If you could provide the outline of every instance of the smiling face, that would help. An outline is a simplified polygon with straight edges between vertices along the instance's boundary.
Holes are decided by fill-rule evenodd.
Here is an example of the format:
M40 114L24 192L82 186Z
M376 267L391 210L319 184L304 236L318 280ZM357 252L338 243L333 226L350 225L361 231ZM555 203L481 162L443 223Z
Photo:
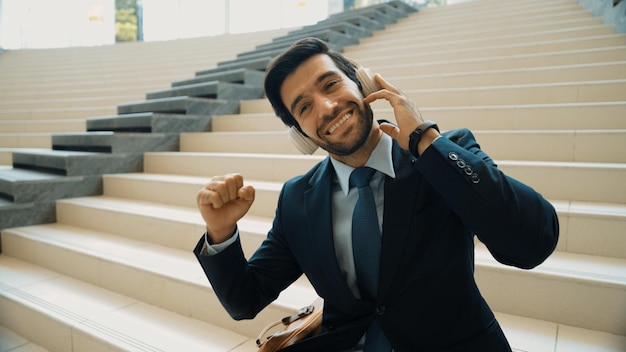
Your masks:
M284 104L294 117L303 131L321 147L339 160L361 150L364 145L366 150L378 141L372 129L373 123L373 115L370 107L362 102L363 96L355 82L351 80L339 69L328 55L319 54L311 57L305 61L292 73L284 81L280 90L280 95Z

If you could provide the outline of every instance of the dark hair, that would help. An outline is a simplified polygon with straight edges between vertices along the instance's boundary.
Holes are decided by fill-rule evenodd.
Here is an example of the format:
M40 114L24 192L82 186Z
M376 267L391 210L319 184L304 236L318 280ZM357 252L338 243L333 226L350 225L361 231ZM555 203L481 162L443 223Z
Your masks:
M343 71L351 80L355 82L360 90L362 90L361 84L357 78L355 68L353 64L341 54L330 49L322 40L315 38L305 38L295 42L286 50L271 61L266 71L264 84L265 94L272 106L276 115L288 126L295 126L302 132L301 128L293 116L286 107L283 102L280 95L280 90L284 80L298 68L298 66L311 57L318 54L325 54L329 56L341 71Z

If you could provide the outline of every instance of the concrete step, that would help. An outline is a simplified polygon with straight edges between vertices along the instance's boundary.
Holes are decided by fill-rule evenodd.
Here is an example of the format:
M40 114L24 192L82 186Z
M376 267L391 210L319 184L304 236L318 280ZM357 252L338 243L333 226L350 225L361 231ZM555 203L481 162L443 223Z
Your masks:
M102 194L102 179L100 175L82 176L60 176L53 173L15 168L0 168L0 230L12 227L45 223L50 223L56 221L55 202L58 199Z
M19 203L8 200L0 196L0 230L10 228L21 226L42 224L47 223L52 223L56 221L55 201L42 201L26 203ZM1 254L2 247L0 241L0 252Z
M322 20L315 24L305 26L300 29L307 30L319 26L324 26L328 24L343 23L349 23L353 25L364 29L373 32L382 30L386 28L386 23L381 22L374 19L374 17L361 13L350 16L344 15L342 17L341 13L331 15L329 18ZM287 34L298 31L298 30L289 31Z
M142 98L142 94L135 94L133 95L120 95L77 97L50 98L46 99L41 98L35 99L12 99L8 101L0 101L0 108L5 109L12 109L27 108L34 109L57 108L77 108L95 106L115 105L129 101L140 99Z
M4 251L7 255L48 267L87 282L95 280L111 285L110 289L158 306L158 301L176 306L176 300L164 299L168 292L175 292L177 286L187 287L186 282L192 283L194 276L200 286L204 282L199 268L188 250L177 256L171 249L147 245L161 237L186 234L198 236L202 231L188 232L203 225L196 208L186 208L112 198L104 196L59 201L58 209L59 225L44 225L50 227L67 225L83 227L85 222L91 223L86 234L69 234L64 228L59 231L42 231L39 225L34 233L28 228L9 229L3 232ZM504 267L493 260L484 247L477 246L476 273L483 294L487 297L500 297L500 301L494 299L498 311L520 315L524 311L526 316L596 330L619 334L625 326L620 308L626 304L626 259L612 258L557 252L546 262L531 272ZM161 293L145 290L143 283L149 282L152 275L159 276L166 275L176 279L171 288L164 287ZM259 227L241 223L240 230L257 236L257 241L246 241L246 253L256 248L266 233L258 231ZM143 236L151 236L140 240L138 230L127 228L150 222L149 218L162 218L162 226L142 230ZM503 299L502 291L516 282L516 291L525 293L514 300ZM291 287L302 295L309 291L309 300L315 296L309 287L297 285ZM133 231L132 240L110 239L111 235L123 236ZM186 222L181 214L189 212L188 218L195 215L195 221ZM73 258L72 265L59 261L58 257ZM589 290L573 289L581 286L594 288L593 293ZM190 309L187 303L182 308L167 306L168 309ZM155 279L163 287L169 280ZM119 233L105 229L117 226ZM149 273L134 273L139 268ZM258 331L259 326L254 326L249 332ZM267 226L271 225L271 218L266 218ZM549 288L544 285L546 281L552 283ZM100 272L102 277L95 276L93 272ZM155 263L161 263L164 267L155 267ZM573 302L587 302L574 306ZM569 298L558 303L565 295ZM89 255L76 253L88 251ZM83 225L77 225L76 217ZM130 251L120 247L132 247ZM76 266L77 261L85 263ZM298 303L306 304L306 299ZM105 233L99 235L93 231ZM185 296L196 296L192 293ZM71 207L63 208L71 203Z
M403 90L406 96L417 103L419 107L452 106L480 106L491 105L495 101L502 105L545 104L587 103L594 102L621 102L626 101L626 80L622 79L610 80L532 84L474 87L430 89L417 89ZM376 101L370 105L376 108L386 108L390 105L384 101ZM246 109L241 112L252 112Z
M237 60L251 60L255 58L268 57L274 57L278 55L282 52L294 42L295 42L295 39L289 39L284 41L274 43L270 43L258 46L255 50L243 53L237 55ZM329 48L338 52L343 52L343 45L331 43L326 43ZM319 37L320 30L316 30L315 32L311 31L311 35L317 33Z
M620 258L626 258L626 238L622 230L626 224L626 208L623 204L597 203L563 200L552 200L560 220L560 237L557 250L574 253ZM117 175L104 175L103 180L104 193L110 196L157 203L196 208L196 193L210 179L211 175L199 176L143 173L130 173ZM282 183L262 181L247 178L245 182L254 186L256 190L256 198L248 214L255 216L271 218L274 213ZM156 188L160 192L153 192Z
M395 24L398 20L395 16L376 9L364 8L360 8L358 9L352 9L349 13L343 12L334 14L327 19L329 21L339 21L358 18L361 17L366 18L368 21L376 23L378 26L387 27L388 25Z
M551 130L570 129L626 129L626 123L620 118L626 111L626 102L614 101L616 102L583 103L494 105L472 106L425 106L420 108L423 118L437 121L443 130L464 127L470 127L476 129L521 129L534 130L547 129ZM247 101L242 101L240 107L242 116L234 120L234 122L244 119L256 126L266 126L261 130L281 130L285 128L281 121L275 116L272 108L267 98ZM395 117L392 110L383 104L375 103L373 108L376 119L386 119L394 121ZM227 122L215 117L215 128ZM588 119L589 114L593 114L594 119Z
M234 51L227 55L210 56L205 53L188 53L182 55L202 55L202 58L188 58L176 61L178 56L169 57L163 53L153 54L163 56L166 61L156 62L153 58L133 60L145 60L139 64L132 62L133 58L128 58L123 62L110 57L104 62L95 62L90 58L85 58L85 64L76 64L72 66L57 64L51 64L45 69L22 68L20 71L3 74L13 81L19 80L20 76L26 78L26 82L32 83L37 82L49 83L61 81L64 76L59 72L67 72L67 80L73 81L91 74L94 79L102 79L103 87L113 87L112 82L117 81L124 81L128 83L157 82L163 79L169 80L179 78L193 73L195 69L199 69L215 63L214 59L223 60L233 56L237 53ZM160 77L141 77L145 75L157 75L161 73ZM144 61L150 61L150 65L146 66ZM73 57L67 57L67 61L72 61ZM176 49L164 48L164 50L174 50ZM245 50L252 46L246 46ZM175 62L181 64L176 66ZM119 54L123 56L124 52Z
M1 95L0 100L11 100L15 99L24 100L47 99L55 99L73 97L92 97L100 95L108 95L141 96L147 91L169 84L172 81L162 77L153 77L151 81L140 82L121 79L117 80L118 86L102 86L102 82L89 82L59 81L43 83L41 82L27 82L21 81L15 82L11 82L10 89L4 87L0 88Z
M90 116L98 116L111 115L116 113L116 107L111 105L101 106L94 105L89 107L48 108L41 108L33 109L29 108L7 109L0 110L0 120L35 120L74 119L72 118L84 119Z
M169 86L172 81L179 80L193 75L193 71L187 69L179 74L169 76L158 72L151 74L143 72L145 76L135 78L121 77L107 77L103 78L89 77L95 81L83 79L81 75L75 78L59 78L48 82L30 81L26 78L9 84L14 90L6 92L0 100L44 100L53 101L58 99L67 100L73 98L92 99L96 101L97 97L116 96L121 97L116 101L108 103L114 105L143 98L146 92Z
M33 343L26 339L22 336L7 328L3 326L0 326L0 352L18 351L31 352L48 352L48 350L38 345Z
M232 70L227 70L212 74L197 76L194 78L172 82L172 87L184 86L186 85L214 81L219 81L244 84L254 86L263 86L264 73L256 70L240 69L234 69Z
M477 71L523 69L531 67L538 67L568 65L593 64L608 62L624 61L626 57L626 49L622 46L594 49L570 50L561 51L525 54L503 55L465 59L454 59L458 56L447 55L440 60L429 60L423 61L418 58L411 63L394 66L379 67L385 59L369 62L357 59L363 65L368 66L376 72L389 77L405 75L411 76L420 75L441 74L445 75L456 72L468 72Z
M238 113L239 101L229 101L182 96L178 97L155 99L118 105L117 114L126 114L150 112L161 113L190 114L191 115L208 115L230 113Z
M200 176L211 177L209 176L231 173L235 170L247 178L272 182L283 182L295 176L306 173L311 167L323 159L322 155L265 154L219 153L188 153L184 152L172 153L151 153L144 154L144 172L149 173Z
M329 44L334 50L343 51L342 47L359 43L359 38L333 28L327 28L327 29L315 27L309 30L300 31L281 37L273 39L271 43L272 44L262 45L256 48L260 50L275 48L276 43L277 45L285 47L298 40L310 37L317 38Z
M208 98L223 100L236 100L255 99L263 97L263 91L262 86L251 86L247 85L216 81L197 83L174 87L163 90L150 92L145 95L147 100L183 96Z
M550 199L564 199L593 202L626 203L626 186L621 180L626 179L626 164L603 163L514 161L495 160L499 168L507 174L531 186ZM322 155L265 154L243 153L146 153L144 157L144 172L170 174L183 174L196 176L217 175L230 173L236 170L248 178L276 182L283 182L290 178L303 173L322 159Z
M179 150L179 134L175 133L133 133L106 131L99 132L82 132L58 134L54 134L52 137L53 150L76 151L106 153L142 153L148 151L175 151Z
M47 132L9 132L5 133L0 133L0 148L52 148L52 142L51 133Z
M614 27L602 24L596 24L585 26L573 26L569 28L557 29L545 29L532 26L523 31L518 32L506 33L506 27L502 34L498 31L485 31L481 30L476 33L472 30L466 34L460 34L451 32L456 34L443 34L421 37L420 40L411 40L407 34L386 41L390 48L405 47L409 50L418 47L426 51L436 51L453 47L457 49L486 46L495 46L550 41L554 41L588 37L611 36L615 36ZM358 50L368 50L377 46L380 51L380 46L371 38L369 44L365 38L358 46Z
M356 16L354 15L365 16L388 24L395 23L399 19L407 17L410 13L415 12L415 9L411 9L407 8L402 5L382 3L384 4L371 5L367 7L351 9L351 10L331 15L327 20L339 21L345 18ZM381 13L385 17L378 17Z
M13 152L20 151L24 151L41 150L38 148L18 148L13 147L9 148L0 148L0 164L0 168L11 168L13 164L13 158L12 156ZM42 150L49 150L49 148L46 148Z
M454 16L453 23L443 18L435 20L428 19L425 10L413 15L413 21L401 21L380 34L379 39L387 41L394 46L401 42L406 41L410 34L415 32L424 33L415 42L423 43L449 40L466 39L472 40L480 38L499 38L503 36L512 36L518 38L533 34L547 35L551 32L578 30L588 30L592 32L595 30L594 26L605 26L599 18L594 18L587 13L581 12L577 5L573 3L573 7L559 7L559 12L553 11L552 13L538 12L538 9L529 7L505 10L501 13L492 13L490 17L483 14L466 14ZM376 40L372 38L363 41L364 49L373 46ZM498 31L489 30L489 28L498 28Z
M492 25L505 26L515 23L531 23L556 22L563 18L580 17L591 17L589 13L581 11L581 7L572 1L558 3L554 1L546 2L504 3L482 1L475 6L468 7L458 6L446 7L442 9L436 9L424 8L414 15L414 21L400 21L397 25L390 28L388 32L400 31L404 32L409 29L439 26L444 26L455 31L472 25L477 26L483 25L488 26Z
M424 33L419 40L410 42L405 31L403 35L391 36L387 33L383 34L385 39L389 39L389 46L400 46L408 44L412 47L418 46L427 47L431 46L440 47L442 43L456 43L465 48L469 47L468 43L462 43L465 41L476 44L476 46L483 46L488 43L494 46L527 43L533 42L532 37L536 38L535 42L554 40L573 39L579 37L588 37L615 34L613 27L603 24L599 18L584 18L560 22L531 23L496 25L499 29L498 31L489 30L491 27L481 23L473 28L458 28L456 32L442 32L443 27L433 26L413 29ZM371 47L367 42L361 49L367 49Z
M172 312L226 328L253 337L269 322L283 317L291 311L306 305L315 299L315 294L307 280L299 280L276 302L253 321L234 322L220 307L208 281L191 250L187 249L177 249L95 230L59 223L10 229L3 231L5 240L4 254L57 272L167 310ZM187 300L182 301L175 299L182 296L193 297L193 301ZM209 311L197 307L208 303ZM36 259L34 253L48 253ZM203 234L196 234L196 242ZM59 256L69 260L58 260ZM145 289L152 286L152 290Z
M104 71L109 73L122 72L126 76L140 77L143 72L165 73L170 69L199 69L233 56L239 52L247 50L276 36L285 35L291 28L275 30L185 39L172 40L157 42L144 42L128 43L122 46L111 45L107 46L63 48L37 51L17 52L7 52L3 56L3 61L9 64L0 69L0 74L10 76L20 75L43 78L51 76L56 78L66 76L76 72L83 76ZM146 60L150 61L151 65L145 66ZM16 61L20 64L15 68ZM155 70L151 71L152 66Z
M0 255L0 264L2 275L0 285L0 304L4 313L0 320L2 324L20 333L28 339L53 351L91 351L106 350L129 351L172 351L176 350L199 351L254 351L249 337L188 317L182 316L140 301L11 257Z
M29 151L21 150L13 153L13 167L48 172L66 176L75 176L100 175L108 173L138 172L142 170L142 154L122 153L115 154L105 153L70 151L46 150L35 150Z
M103 181L104 193L108 196L140 201L149 202L192 208L196 208L196 194L212 176L197 176L144 173L129 173L127 174L103 175ZM256 198L248 214L257 217L265 217L269 218L274 215L279 193L283 183L262 181L251 179L246 182L255 186L256 190ZM158 188L160 192L153 192Z
M484 31L485 35L507 34L514 33L524 33L526 29L535 30L549 30L570 28L574 25L578 26L599 25L603 23L601 18L593 17L588 13L580 11L575 3L565 6L559 4L559 11L536 11L540 8L521 5L519 7L507 9L506 12L494 13L488 16L473 13L461 14L455 14L454 24L448 20L428 18L427 9L415 15L415 21L403 21L392 27L387 31L380 33L382 39L400 39L406 36L407 31L419 31L426 34L423 39L428 41L431 36L450 37L450 32L441 32L442 28L451 29L462 36L472 32ZM485 30L494 27L501 29L496 33ZM459 20L462 16L463 21Z
M100 176L60 176L55 174L32 170L13 168L8 168L4 169L0 169L0 196L17 203L26 203L44 201L53 201L60 198L69 198L78 196L95 195L102 193L102 181Z
M475 130L586 130L603 129L626 129L626 121L620 117L626 115L626 102L604 102L602 103L578 103L556 104L463 106L457 107L428 107L420 108L423 118L436 121L444 130L465 127ZM241 131L282 131L286 128L280 119L276 117L267 99L260 99L251 101L242 101L241 106L241 114L214 116L212 120L212 131L230 132ZM375 117L395 121L395 117L390 107L374 109ZM595 119L588 119L592 114Z
M277 154L300 154L299 150L295 148L287 138L287 130L281 131L253 132L218 132L196 133L185 133L181 134L181 146L180 151L185 152L222 152L245 153L257 153L264 154L268 153ZM317 152L322 153L321 149Z
M43 133L66 132L77 132L86 130L86 124L85 119L63 119L59 120L32 120L28 121L20 120L0 120L0 133Z
M430 55L424 59L415 55L409 63L396 65L386 65L385 60L390 61L386 54L380 57L372 56L369 60L351 53L345 53L369 68L385 76L416 75L475 71L502 70L520 68L570 65L605 62L622 61L626 60L626 47L623 43L621 46L613 46L585 49L572 49L532 52L527 54L521 53L508 54L507 51L497 51L491 56L478 54L465 59L462 52L451 52L435 53L439 58ZM624 40L623 36L612 36L607 39L617 38ZM593 37L592 41L602 40ZM557 45L559 43L547 43Z
M521 62L525 59L533 64L525 66L518 65L513 67L532 67L553 66L614 61L623 61L624 39L618 35L608 35L583 38L514 44L476 46L465 48L459 48L455 46L424 50L419 47L403 47L402 52L394 55L394 59L403 64L418 63L429 63L438 69L437 62L447 62L452 61L459 62L471 60L475 61L487 58L496 61L493 66L484 65L475 70L488 70L495 66L508 68L497 59L501 57L505 57L511 60L515 59ZM388 67L387 63L389 59L387 50L374 49L365 51L360 51L357 46L346 48L346 54L363 64L383 74ZM450 66L448 71L442 69L432 72L425 70L422 74L459 72L460 68ZM548 60L558 54L561 60ZM461 69L467 67L462 65Z
M201 70L196 72L196 76L202 76L206 75L219 73L224 71L228 71L236 69L244 69L262 71L266 68L272 57L270 55L265 57L255 58L247 60L236 60L220 62L218 66L213 68Z
M210 131L212 117L205 115L175 114L146 112L144 113L137 113L108 116L94 117L88 118L86 122L88 131L92 132L107 131L125 132L166 133L173 133L197 131Z
M530 185L546 197L552 199L566 199L574 201L615 203L616 204L626 204L626 184L620 181L626 178L626 164L604 163L551 162L507 161L498 161L499 168L508 175ZM595 183L595 186L588 186L588 183Z
M21 350L43 352L48 350L31 346L35 344L50 346L55 351L90 351L106 349L127 350L196 350L253 352L258 350L253 341L240 333L236 333L159 309L116 293L93 286L30 263L3 255L0 256L1 304L4 312L11 313L0 316L3 326L1 333L3 344L12 348L16 345L26 348ZM496 312L496 316L515 351L553 352L556 345L559 351L585 351L592 345L597 352L619 352L626 341L622 336ZM6 326L15 331L22 330L22 338L16 338L14 333L7 333ZM240 345L232 348L230 341L241 340ZM31 340L31 344L25 345L25 339ZM27 321L16 317L28 317ZM216 309L212 307L204 310Z
M518 269L504 266L495 262L487 251L477 246L475 261L477 269L475 277L482 294L493 309L511 314L524 316L586 328L590 328L615 334L621 335L626 327L623 312L626 307L626 259L620 259L556 252L537 268L523 273ZM601 304L591 307L599 300L605 301Z
M424 74L409 76L384 76L386 80L393 83L398 89L434 89L515 85L552 83L626 79L626 61L619 61L574 65L569 65L511 69L463 72ZM398 64L402 60L397 58Z
M305 26L295 30L289 31L283 38L291 37L293 35L300 35L309 33L312 31L323 29L327 29L342 33L355 38L362 38L372 36L375 30L362 26L361 23L365 23L367 25L371 20L367 22L363 21L363 16L356 16L356 20L351 21L347 18L343 19L334 19L331 17L324 21L321 21L313 25ZM262 48L264 45L259 45L256 49Z
M473 129L472 131L484 150L493 158L503 160L554 161L626 163L626 156L618 151L626 148L626 130L543 130L539 131L523 130L479 130ZM287 133L284 129L280 131L272 131L185 133L181 134L180 151L187 152L225 152L246 153L301 154L287 138ZM319 149L320 154L326 153Z

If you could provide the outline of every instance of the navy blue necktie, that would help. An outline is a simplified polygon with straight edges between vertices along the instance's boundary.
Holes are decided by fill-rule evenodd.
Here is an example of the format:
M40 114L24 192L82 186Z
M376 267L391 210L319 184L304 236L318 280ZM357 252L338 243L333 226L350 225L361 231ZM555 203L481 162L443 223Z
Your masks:
M381 237L375 200L369 182L376 170L368 167L362 167L354 170L350 177L351 184L357 187L359 196L353 213L352 224L352 242L357 281L362 298L371 301L376 301L379 275L381 242ZM391 351L391 347L377 321L374 321L367 330L364 352L372 352Z

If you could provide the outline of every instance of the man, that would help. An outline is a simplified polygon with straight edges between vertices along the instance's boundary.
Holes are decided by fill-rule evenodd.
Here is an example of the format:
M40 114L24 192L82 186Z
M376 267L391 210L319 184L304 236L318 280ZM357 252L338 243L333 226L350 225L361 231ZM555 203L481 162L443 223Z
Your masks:
M273 225L262 245L247 262L242 252L236 224L246 213L254 200L254 187L244 184L242 175L234 174L214 177L198 194L198 205L208 230L196 246L195 253L225 309L236 319L251 319L304 272L324 301L323 332L294 346L289 350L330 351L355 350L384 351L510 351L510 347L492 312L483 299L474 281L474 236L478 237L500 263L530 269L543 262L554 250L558 237L558 221L553 207L534 190L503 174L466 129L440 133L435 125L424 121L414 103L378 74L374 79L380 90L364 97L353 64L318 40L307 38L295 43L272 62L266 73L265 88L267 96L279 117L289 126L294 126L327 152L329 156L306 173L286 182L281 192ZM373 280L360 270L360 255L361 231L352 226L353 210L360 200L359 190L350 187L351 171L364 166L376 170L369 183L373 192L380 240L371 261L376 263L371 271L379 271L369 289L362 285ZM378 99L387 100L393 109L397 125L375 120L369 104ZM381 343L384 347L369 347L370 342Z

